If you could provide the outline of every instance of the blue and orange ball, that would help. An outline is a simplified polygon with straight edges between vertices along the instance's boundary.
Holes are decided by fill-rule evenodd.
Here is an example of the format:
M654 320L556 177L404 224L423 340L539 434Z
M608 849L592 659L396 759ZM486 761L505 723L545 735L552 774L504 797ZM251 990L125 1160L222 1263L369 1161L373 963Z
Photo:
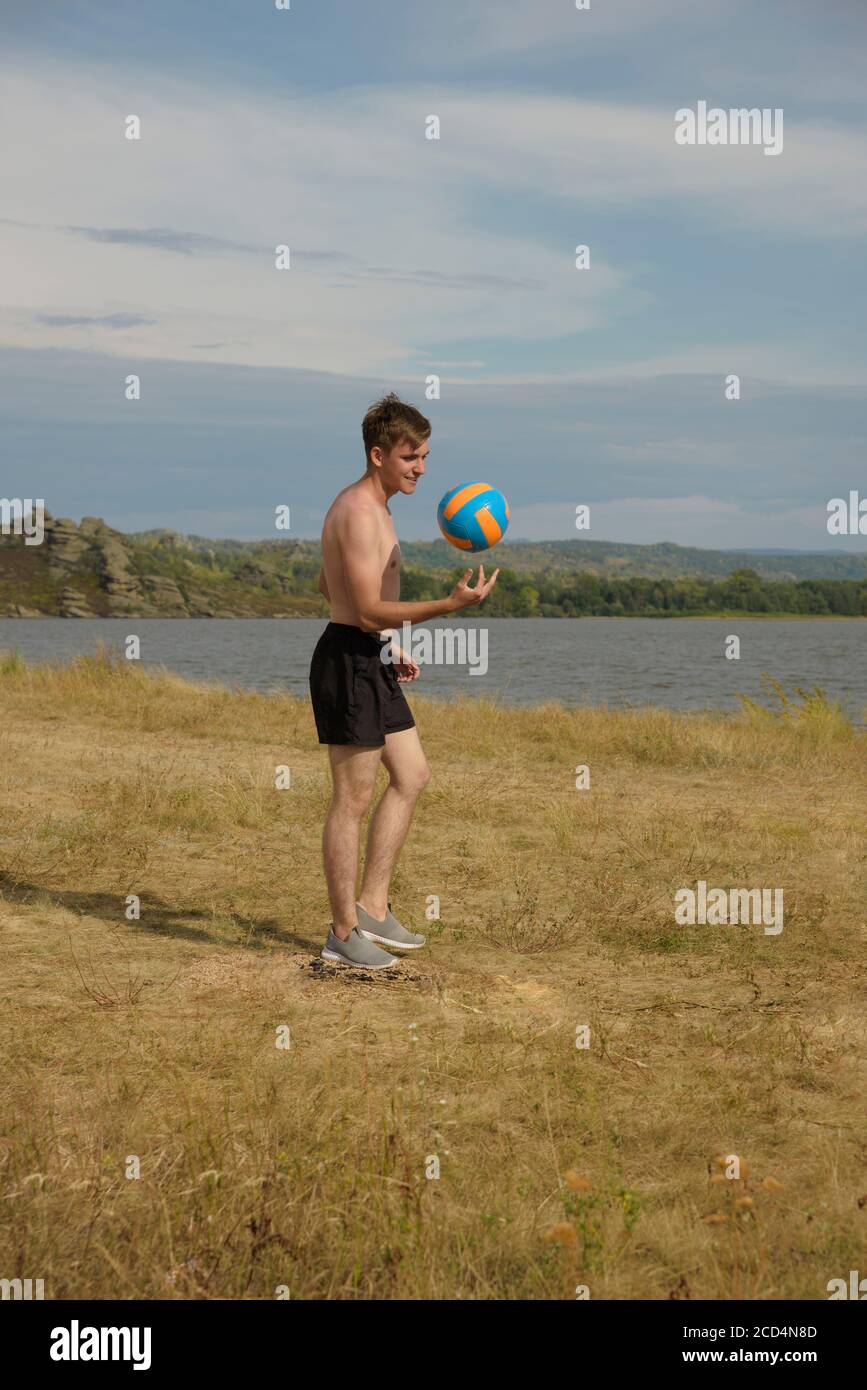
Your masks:
M487 550L499 542L505 533L510 519L510 510L506 498L499 490L484 482L474 481L461 484L447 492L440 502L437 511L438 524L444 538L457 548L474 552Z

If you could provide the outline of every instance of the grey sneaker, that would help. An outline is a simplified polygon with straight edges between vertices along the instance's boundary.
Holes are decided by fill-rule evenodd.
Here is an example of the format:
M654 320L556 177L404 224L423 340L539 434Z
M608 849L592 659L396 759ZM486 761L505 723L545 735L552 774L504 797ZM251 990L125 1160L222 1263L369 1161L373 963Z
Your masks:
M321 952L322 959L357 968L372 970L384 969L397 964L397 959L370 942L356 926L345 941L338 938L330 926L326 943Z
M393 915L389 907L384 920L379 921L369 914L359 902L357 906L358 922L358 932L369 941L379 943L393 949L410 950L420 948L425 945L426 939L424 935L410 932L401 925Z

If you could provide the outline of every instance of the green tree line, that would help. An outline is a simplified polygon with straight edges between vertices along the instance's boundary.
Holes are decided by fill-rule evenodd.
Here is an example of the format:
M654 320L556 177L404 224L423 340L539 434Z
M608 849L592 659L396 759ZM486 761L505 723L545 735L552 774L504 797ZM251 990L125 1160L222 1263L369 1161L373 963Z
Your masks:
M697 578L653 579L638 577L608 578L591 573L526 575L504 569L484 609L489 616L533 617L608 616L684 616L732 612L818 616L867 616L867 581L810 579L793 581L767 581L750 569L739 569L719 580ZM402 574L401 597L407 600L435 598L443 594L443 578L408 568ZM444 580L450 587L463 571L454 569Z

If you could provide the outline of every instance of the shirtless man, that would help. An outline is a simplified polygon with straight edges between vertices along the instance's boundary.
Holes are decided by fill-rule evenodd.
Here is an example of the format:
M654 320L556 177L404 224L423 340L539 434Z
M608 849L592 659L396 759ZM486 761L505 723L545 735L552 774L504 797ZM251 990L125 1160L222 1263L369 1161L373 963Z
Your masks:
M406 930L391 913L388 897L389 881L409 828L418 795L429 781L430 771L401 684L418 679L420 667L391 640L393 627L432 620L481 603L496 583L498 569L487 582L480 564L477 586L471 587L472 569L468 569L448 597L430 602L399 602L400 551L388 501L394 494L412 495L425 471L431 425L419 411L390 394L369 409L362 426L367 464L366 474L339 494L326 515L322 535L322 567L318 586L330 604L331 619L316 647L311 663L310 686L319 742L328 745L333 791L323 837L324 864L333 919L321 957L338 963L375 970L395 965L397 959L381 947L411 950L425 945L425 937ZM360 896L356 902L360 823L371 803L379 762L383 762L390 779L370 822ZM390 646L385 663L382 659L383 644Z

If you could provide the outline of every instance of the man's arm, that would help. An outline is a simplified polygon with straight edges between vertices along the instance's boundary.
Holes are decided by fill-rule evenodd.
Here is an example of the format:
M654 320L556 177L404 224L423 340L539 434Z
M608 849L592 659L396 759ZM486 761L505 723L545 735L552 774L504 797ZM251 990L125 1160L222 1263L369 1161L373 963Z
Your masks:
M427 621L479 604L494 586L499 570L486 582L481 564L477 586L473 588L467 583L473 572L469 568L448 597L439 600L408 602L381 599L382 576L378 558L378 529L375 517L366 511L352 512L340 527L339 540L348 592L364 624L378 630L398 626L405 622L416 623Z
M319 592L330 602L330 595L327 584L324 568L323 565L320 569L318 585Z

